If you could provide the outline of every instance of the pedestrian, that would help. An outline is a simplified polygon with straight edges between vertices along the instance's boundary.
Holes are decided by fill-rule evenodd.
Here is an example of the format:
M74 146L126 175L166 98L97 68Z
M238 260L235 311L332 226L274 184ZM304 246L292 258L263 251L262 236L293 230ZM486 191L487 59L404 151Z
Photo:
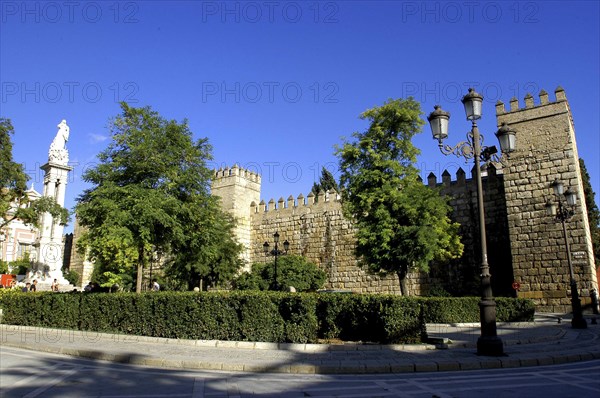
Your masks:
M30 290L31 283L29 282L27 282L25 286L20 290L23 292L29 292Z
M160 286L156 280L157 279L153 279L152 282L152 291L158 291L160 290Z
M37 290L37 280L33 280L33 281L30 286L29 291L32 292L36 292Z
M56 278L55 280L54 278L54 280L51 286L51 291L56 292L60 291L59 290L59 285Z
M91 280L84 288L84 292L91 292L93 288L92 285Z

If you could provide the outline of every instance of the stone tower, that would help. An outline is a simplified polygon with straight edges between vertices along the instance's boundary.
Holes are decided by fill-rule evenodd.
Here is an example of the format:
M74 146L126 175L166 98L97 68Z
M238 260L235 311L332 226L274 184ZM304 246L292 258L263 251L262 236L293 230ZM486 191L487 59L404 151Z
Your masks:
M85 228L79 225L77 217L75 217L70 259L69 260L69 269L76 272L80 276L76 286L83 287L91 280L94 268L94 264L90 261L88 256L79 252L77 249L77 243L85 230Z
M248 271L250 268L251 233L252 227L250 213L250 208L252 203L256 204L260 201L261 178L258 174L234 165L232 168L220 169L214 172L211 188L212 195L220 197L222 209L235 217L237 224L235 230L237 241L245 247L242 255Z
M50 283L56 278L60 284L69 284L64 278L61 270L63 263L63 232L64 226L49 213L45 213L42 217L40 228L39 244L37 248L37 265L31 269L29 279L39 279L41 283ZM64 206L66 186L68 181L68 174L72 169L68 164L68 153L66 146L69 136L69 128L64 119L58 126L58 131L50 146L48 160L41 168L45 172L44 181L43 196L52 197L59 205Z
M517 132L517 150L511 155L504 173L504 179L512 261L515 280L520 283L519 296L534 299L538 307L546 311L568 312L570 307L570 296L569 273L566 250L561 226L546 214L545 204L548 199L555 200L551 184L556 178L578 193L578 200L573 218L567 222L567 232L571 247L574 272L582 297L582 305L589 301L590 289L598 289L586 204L583 197L583 188L572 115L563 88L555 89L555 101L550 101L547 93L543 89L539 94L539 104L535 104L532 94L526 95L524 108L520 108L517 98L510 99L510 110L506 111L504 104L499 101L496 105L498 127L505 121Z

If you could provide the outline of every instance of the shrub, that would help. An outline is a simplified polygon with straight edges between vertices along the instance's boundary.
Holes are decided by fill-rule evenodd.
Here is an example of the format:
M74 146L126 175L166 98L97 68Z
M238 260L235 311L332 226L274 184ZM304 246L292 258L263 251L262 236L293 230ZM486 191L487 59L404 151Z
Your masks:
M7 263L7 271L9 267L11 270L10 274L23 275L27 274L28 269L31 267L31 263L29 258L29 254L26 253L23 257L23 258Z
M421 320L420 313L420 302L415 298L403 297L388 295L359 295L331 293L324 293L319 295L319 301L317 307L317 313L319 320L319 335L325 339L340 339L348 341L354 341L388 343L409 343L419 342L424 331L424 325Z
M3 317L2 322L8 324L60 328L79 329L80 309L79 300L79 295L67 294L59 294L51 292L35 292L22 293L17 290L12 290L11 294L2 294L0 297L0 308L3 308Z
M66 280L72 285L75 286L79 284L79 274L75 271L67 269L63 270L63 275Z
M286 290L289 286L293 286L297 292L313 292L323 287L326 280L326 273L320 269L314 264L307 261L304 257L291 255L278 257L277 272L277 281L275 281L275 267L273 262L264 264L260 263L254 264L250 273L244 273L234 281L235 288L239 290Z
M478 298L420 298L377 294L369 295L326 293L295 293L243 291L223 292L151 292L139 294L129 293L54 293L50 292L22 293L16 290L1 289L7 292L0 292L0 306L3 310L3 323L18 325L59 328L171 338L310 343L325 339L381 343L420 343L427 323L479 322ZM532 319L534 307L530 300L498 298L497 312L499 321L523 321Z
M8 263L2 260L0 260L0 274L8 274Z
M423 306L423 315L425 323L464 323L479 322L479 304L480 299L477 297L432 297L428 298L420 298Z
M423 306L423 315L425 323L471 323L480 322L479 297L463 297L457 298L434 297L430 298L420 298ZM533 302L527 299L496 297L496 319L500 322L508 322L533 321L535 309Z
M497 320L503 322L526 322L533 321L535 312L535 306L532 300L524 299L518 299L502 297L496 297L497 309Z
M429 297L452 297L452 294L451 294L442 286L438 284L433 284L435 285L432 285L427 293L428 298Z

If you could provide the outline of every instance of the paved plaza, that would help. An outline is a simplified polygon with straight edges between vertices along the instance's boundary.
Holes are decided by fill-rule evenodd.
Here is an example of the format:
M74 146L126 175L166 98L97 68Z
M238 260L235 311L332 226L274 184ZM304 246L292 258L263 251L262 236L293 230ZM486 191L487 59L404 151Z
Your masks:
M478 356L475 349L479 331L479 324L428 324L428 333L434 344L404 345L326 344L284 344L251 342L182 340L6 325L0 325L2 347L12 347L76 357L163 368L271 373L312 374L357 374L431 372L526 367L569 363L600 358L600 325L590 323L587 329L572 329L568 319L545 315L536 317L536 322L518 323L498 323L498 333L505 345L505 356L499 357Z

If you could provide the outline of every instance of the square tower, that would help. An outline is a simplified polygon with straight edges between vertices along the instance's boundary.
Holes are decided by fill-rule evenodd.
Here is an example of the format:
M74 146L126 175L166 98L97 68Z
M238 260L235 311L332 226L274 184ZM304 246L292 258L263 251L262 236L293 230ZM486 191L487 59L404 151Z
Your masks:
M232 168L220 169L214 172L211 187L211 193L216 196L220 197L222 209L232 215L236 220L235 234L238 242L244 246L242 257L249 272L250 262L251 234L251 205L259 203L260 198L261 178L258 174L234 165Z
M588 301L591 289L598 289L591 238L577 149L573 119L564 90L560 87L555 90L555 101L549 101L548 95L543 89L539 94L539 104L534 104L534 97L529 93L525 98L525 108L520 108L517 98L510 99L510 110L506 111L503 102L496 103L496 110L498 127L505 122L517 132L517 150L512 153L504 172L504 179L512 259L515 280L520 283L519 297L532 298L544 311L561 312L570 312L570 280L566 249L561 225L546 213L546 201L555 201L551 184L556 178L577 193L578 201L572 218L567 223L567 237L570 243L574 273L584 306Z

